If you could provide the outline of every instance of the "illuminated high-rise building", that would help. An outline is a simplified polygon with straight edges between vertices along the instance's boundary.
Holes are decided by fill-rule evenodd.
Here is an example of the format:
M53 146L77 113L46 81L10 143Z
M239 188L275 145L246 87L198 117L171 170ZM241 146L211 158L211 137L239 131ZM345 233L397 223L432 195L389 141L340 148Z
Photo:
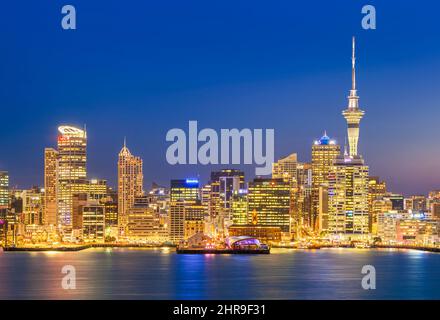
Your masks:
M232 221L234 226L241 225L248 225L251 221L248 210L248 190L240 190L234 193L232 199L231 209L232 213Z
M57 226L57 189L58 167L58 151L52 148L45 148L44 155L44 191L45 189L44 198L44 206L43 223L46 225L50 225Z
M82 238L84 242L104 243L105 234L105 206L100 204L96 200L92 200L81 208L82 212Z
M257 179L249 183L248 194L248 210L249 214L255 214L255 219L258 226L279 227L283 235L290 237L290 218L291 184L281 179Z
M25 225L43 225L43 208L44 198L43 200L44 195L38 187L34 187L29 190L23 190L21 194L22 203L23 209L23 221Z
M272 169L272 178L277 179L286 179L290 181L297 180L297 153L293 153L283 158L282 158L273 164Z
M377 205L383 202L377 202L374 207L375 202L380 200L384 202L383 197L386 193L386 184L384 181L380 181L379 177L369 177L369 192L368 196L369 210L369 216L370 232L377 234Z
M200 199L199 182L197 179L185 179L181 180L171 180L170 197L170 238L175 244L184 239L185 235L185 207L193 204Z
M60 126L58 129L59 133L58 140L58 154L57 197L58 223L64 241L71 241L73 228L73 195L84 192L84 188L86 183L86 157L87 136L86 131L72 126Z
M143 194L143 162L141 158L132 155L126 145L124 140L124 145L119 154L118 165L118 226L121 237L126 236L126 229L128 222L128 216L130 208L133 206L136 197L141 197Z
M346 147L343 155L336 158L329 171L329 176L328 199L329 203L328 210L328 232L332 234L344 235L350 238L365 237L369 232L369 209L368 204L369 182L369 168L364 163L363 158L359 155L357 150L359 133L359 123L364 113L359 109L358 102L359 97L357 96L355 70L355 44L353 37L352 60L352 88L350 92L348 108L342 113L347 121L349 142L349 153Z
M9 176L7 171L0 171L0 208L4 208L4 209L8 208L9 202Z
M330 169L333 164L336 157L340 155L340 147L334 140L330 139L325 132L323 136L318 140L315 141L312 147L312 214L310 227L314 230L319 230L320 221L319 217L326 205L324 202L326 199L325 194L328 187L328 178Z
M349 101L348 108L342 113L347 122L347 130L349 146L349 155L353 157L357 156L358 154L359 127L360 121L364 115L365 112L359 108L359 98L357 95L356 83L355 56L355 39L353 36L352 43L352 87L349 94L348 99Z
M224 233L228 226L232 224L231 209L231 202L234 192L245 189L244 172L239 170L231 169L223 169L223 170L212 172L210 181L211 189L210 217L215 223L218 233Z

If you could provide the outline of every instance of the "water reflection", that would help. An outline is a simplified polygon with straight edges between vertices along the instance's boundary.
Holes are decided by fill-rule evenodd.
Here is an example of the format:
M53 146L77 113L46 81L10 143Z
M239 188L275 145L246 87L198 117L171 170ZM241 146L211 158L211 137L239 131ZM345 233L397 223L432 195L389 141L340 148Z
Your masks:
M440 255L412 250L323 249L310 251L276 249L269 255L178 255L171 249L91 249L79 252L0 252L0 299L221 299L440 299ZM377 273L377 290L366 291L361 288L362 268L366 264L375 266ZM72 265L76 268L77 290L63 290L61 286L62 275L61 270L64 265Z

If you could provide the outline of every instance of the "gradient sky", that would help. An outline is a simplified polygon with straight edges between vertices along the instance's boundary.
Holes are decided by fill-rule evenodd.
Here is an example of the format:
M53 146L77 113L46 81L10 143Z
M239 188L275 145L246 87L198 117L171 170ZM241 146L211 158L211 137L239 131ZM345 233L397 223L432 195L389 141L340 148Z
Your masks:
M361 108L367 112L361 123L360 150L370 168L371 173L385 179L392 191L406 193L425 193L440 186L440 105L440 24L438 20L439 4L427 0L415 1L287 1L194 0L182 1L108 0L20 1L2 2L0 13L0 78L1 138L0 169L10 171L11 185L24 188L43 183L43 149L56 144L57 126L61 124L88 125L88 172L90 178L104 178L115 186L117 156L126 135L129 150L144 159L145 184L148 188L152 180L168 186L170 179L199 175L205 181L212 166L169 166L165 160L167 130L175 127L187 130L188 120L199 120L199 128L275 128L275 154L277 158L296 151L301 161L310 161L311 145L325 131L340 142L344 140L346 125L341 113L346 106L351 74L351 35L357 36L357 80ZM61 6L72 3L77 9L77 31L61 30ZM366 31L361 28L361 9L364 4L375 4L377 11L377 30ZM254 166L242 166L249 178L254 174Z

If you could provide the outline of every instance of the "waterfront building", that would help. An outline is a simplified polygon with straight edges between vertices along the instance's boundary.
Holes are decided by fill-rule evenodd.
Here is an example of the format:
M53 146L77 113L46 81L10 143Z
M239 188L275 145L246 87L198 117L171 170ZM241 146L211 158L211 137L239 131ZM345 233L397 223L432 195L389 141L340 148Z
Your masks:
M183 200L184 218L184 240L186 240L198 233L203 233L204 231L205 218L207 215L205 208L200 200Z
M84 192L86 181L86 157L87 136L86 131L72 126L60 126L58 129L59 133L58 140L57 198L58 222L63 241L72 241L73 221L73 195Z
M127 229L127 241L137 243L162 243L168 240L168 233L167 226L162 223L158 212L154 208L150 206L150 200L148 196L143 196L141 197L136 197L134 202L129 211Z
M231 209L231 201L234 193L245 188L244 174L242 171L233 169L222 169L224 170L216 171L211 173L210 188L211 188L210 205L210 219L215 220L216 233L220 234L224 234L229 226L232 224Z
M187 202L196 201L200 199L199 188L199 181L196 179L182 179L180 180L171 180L170 195L170 238L172 242L177 243L184 239L185 233L185 206Z
M58 170L58 151L52 148L45 148L44 153L44 204L43 223L48 226L52 225L53 226L57 226L57 211L58 213L57 204L57 192Z
M241 236L249 236L257 239L263 242L268 242L268 243L272 242L277 243L282 240L282 232L280 227L276 227L256 225L249 224L247 225L234 225L229 228L228 231L230 237Z
M82 240L87 243L103 243L105 238L105 205L99 204L97 200L92 200L82 207Z
M309 227L313 230L320 232L323 227L323 216L327 215L326 211L327 204L323 203L327 198L326 194L327 194L329 171L336 157L340 155L340 146L324 132L324 135L318 140L316 140L312 146L312 163L311 161L312 169L312 214ZM325 219L324 217L324 224L326 224Z
M126 145L125 139L124 141L124 145L119 154L118 163L118 222L119 234L123 240L126 235L126 229L128 222L128 214L130 209L134 203L136 197L141 197L143 194L143 162L141 158L132 155Z
M248 194L248 212L256 215L256 217L258 226L279 227L284 237L290 238L290 216L291 194L291 188L290 183L285 181L282 179L265 179L257 178L249 183Z
M43 213L44 193L42 193L40 188L36 187L31 188L33 189L22 191L21 195L24 220L22 221L26 225L43 225Z
M434 245L438 244L440 239L440 221L437 219L428 219L424 213L417 213L405 211L400 212L396 211L391 211L387 212L381 213L378 216L378 237L381 239L382 243L394 245L394 244L407 245L417 245L419 246Z

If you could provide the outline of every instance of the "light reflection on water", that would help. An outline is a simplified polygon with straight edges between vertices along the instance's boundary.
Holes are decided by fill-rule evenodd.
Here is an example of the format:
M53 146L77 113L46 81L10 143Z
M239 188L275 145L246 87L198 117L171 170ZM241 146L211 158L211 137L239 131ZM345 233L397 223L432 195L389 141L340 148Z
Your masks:
M307 251L283 249L272 249L271 255L178 255L171 249L90 249L78 252L0 252L0 299L440 299L440 254L408 250L325 249ZM361 286L362 268L366 264L375 266L377 274L377 290L364 291ZM77 290L63 290L61 284L63 265L72 265L76 268Z

